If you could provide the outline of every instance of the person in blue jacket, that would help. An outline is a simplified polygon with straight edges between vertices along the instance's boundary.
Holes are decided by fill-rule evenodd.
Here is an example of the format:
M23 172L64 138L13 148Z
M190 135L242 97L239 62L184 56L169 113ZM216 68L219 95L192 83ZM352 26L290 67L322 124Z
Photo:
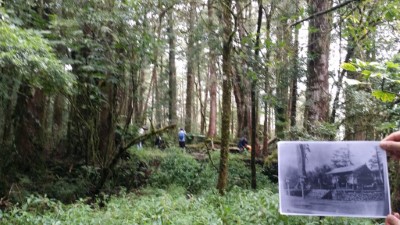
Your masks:
M185 145L186 133L183 128L180 128L180 132L179 130L178 134L179 145L181 148L185 148Z
M245 150L246 150L250 151L251 149L251 148L248 144L247 138L243 136L239 141L238 146L238 147L241 153L242 152Z

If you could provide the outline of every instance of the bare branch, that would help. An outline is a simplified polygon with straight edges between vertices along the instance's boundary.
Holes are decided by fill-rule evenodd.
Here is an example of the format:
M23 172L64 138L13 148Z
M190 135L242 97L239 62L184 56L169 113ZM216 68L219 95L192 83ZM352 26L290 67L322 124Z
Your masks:
M309 20L322 15L326 14L335 10L343 7L353 2L360 1L362 0L349 0L345 2L344 2L329 9L319 12L316 13L308 17L296 22L293 23L289 26L291 27L295 26L301 23Z

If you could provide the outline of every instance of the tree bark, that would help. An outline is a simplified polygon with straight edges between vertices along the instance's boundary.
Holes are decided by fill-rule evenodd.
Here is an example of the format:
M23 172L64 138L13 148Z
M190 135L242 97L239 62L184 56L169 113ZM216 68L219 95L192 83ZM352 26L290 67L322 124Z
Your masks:
M209 39L208 43L209 51L209 74L210 80L209 78L210 84L210 106L209 123L207 136L211 138L215 137L217 130L216 131L217 111L217 71L216 64L217 58L215 52L215 40L213 32L214 25L213 20L213 0L208 0L208 22L211 32L209 32Z
M268 154L269 131L269 123L270 119L269 112L269 102L265 96L264 101L264 119L263 140L263 145L262 154L265 158ZM269 9L270 8L268 13L266 13L266 35L265 33L267 43L271 43L271 24L272 16L274 12L274 6L271 2ZM270 75L269 73L270 69L268 65L268 63L266 63L265 71L265 75L264 90L266 94L267 95L272 96L272 94L270 86ZM267 47L267 51L265 56L266 60L266 62L269 62L271 57L271 49Z
M256 175L256 168L255 159L258 146L257 145L258 142L257 135L258 116L257 109L258 99L256 95L257 89L258 77L252 80L251 85L252 85L251 92L251 103L252 127L251 144L252 148L251 155L251 177L252 175L251 184L252 188L255 189L257 188ZM257 29L256 33L255 52L255 61L257 65L259 60L260 38L260 33L262 21L263 12L262 11L263 8L261 0L258 0L258 10ZM257 66L257 72L259 71Z
M294 41L294 52L293 69L291 85L291 94L290 101L291 99L290 106L290 126L292 127L296 126L297 106L297 92L298 86L297 84L300 71L299 70L299 30L295 28ZM298 0L296 2L296 12L298 13L299 4Z
M233 89L236 103L237 115L237 130L236 137L239 138L243 136L250 139L251 129L251 85L249 80L246 75L247 71L244 69L248 67L246 59L239 59L239 62L235 64L234 68L235 70L234 77L235 75L235 80L233 83ZM245 27L243 14L243 10L241 2L237 2L236 6L238 14L236 19L237 21L237 28L240 41L244 40L245 36ZM247 47L243 45L240 47L246 51Z
M186 98L186 107L185 124L185 128L186 132L191 132L192 126L192 119L193 121L192 114L193 101L194 85L194 67L195 61L194 63L195 58L194 37L195 12L196 8L195 1L190 1L189 18L188 24L189 24L188 38L187 53L187 75Z
M279 30L277 35L280 42L287 44L285 45L281 45L276 56L277 60L276 83L276 94L277 102L275 106L275 132L276 136L280 139L284 139L284 133L288 127L288 115L289 95L289 91L290 81L288 67L287 68L289 58L288 55L288 50L286 46L290 44L291 34L287 30L287 19L281 19L279 25Z
M328 83L329 75L329 48L330 42L331 20L329 15L326 14L310 20L309 30L307 71L308 75L307 80L306 99L304 127L310 134L314 134L314 126L320 122L328 122L329 110L329 81ZM311 14L317 12L327 10L333 2L324 0L309 0L309 6L311 10Z
M62 95L58 94L59 95L55 96L54 102L53 113L53 123L52 127L53 137L53 143L56 147L61 139L61 136L63 132L64 126L63 120L64 114L64 110L65 103L64 98Z
M176 75L175 54L176 48L175 43L175 39L176 39L174 31L173 12L173 10L169 10L168 13L168 28L169 50L169 67L168 65L169 71L169 93L168 91L169 99L169 116L168 114L170 124L176 124L177 122L177 86Z
M222 116L221 139L221 153L219 169L219 174L218 179L217 188L220 194L224 194L227 185L228 177L228 156L229 148L230 132L229 125L230 127L231 107L231 65L231 60L230 62L232 43L232 29L231 8L232 0L225 0L221 2L222 12L223 36L223 77L224 75L222 88L223 92L222 101Z

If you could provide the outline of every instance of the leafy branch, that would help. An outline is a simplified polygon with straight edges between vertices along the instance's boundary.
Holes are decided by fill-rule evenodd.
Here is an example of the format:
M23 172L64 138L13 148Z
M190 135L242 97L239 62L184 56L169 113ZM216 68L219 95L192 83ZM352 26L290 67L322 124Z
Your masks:
M372 96L379 100L383 102L396 102L400 101L400 93L389 89L397 86L397 84L400 84L400 54L396 54L392 60L383 63L375 62L365 62L358 59L354 62L350 62L344 63L340 66L345 70L361 74L364 80L369 81L372 79L377 79L381 80L379 89L377 88L372 91ZM361 82L357 80L348 79L351 83L355 84L359 84ZM388 84L392 86L388 86Z

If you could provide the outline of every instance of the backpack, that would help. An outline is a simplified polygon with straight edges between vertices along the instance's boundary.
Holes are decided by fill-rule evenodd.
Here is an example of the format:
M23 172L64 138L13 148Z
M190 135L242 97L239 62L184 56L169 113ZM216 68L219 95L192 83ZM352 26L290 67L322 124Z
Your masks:
M178 135L179 139L179 141L185 141L185 133L182 131L180 131Z

